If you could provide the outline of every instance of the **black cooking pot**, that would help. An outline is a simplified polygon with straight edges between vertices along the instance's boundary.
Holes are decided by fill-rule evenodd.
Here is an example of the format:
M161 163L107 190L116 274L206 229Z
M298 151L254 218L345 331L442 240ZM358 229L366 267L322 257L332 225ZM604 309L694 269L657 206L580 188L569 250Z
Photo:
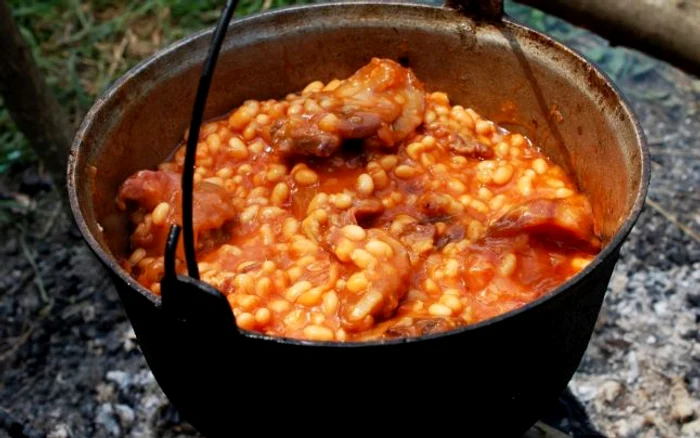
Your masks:
M206 435L228 435L254 427L261 432L303 430L337 434L351 430L402 432L456 430L467 436L510 436L525 432L560 394L575 371L588 344L621 245L642 209L649 178L649 157L641 130L632 112L606 77L572 50L502 16L502 1L462 2L443 7L390 3L339 3L288 8L241 19L231 24L218 62L205 117L222 115L247 99L279 98L313 81L347 76L374 57L392 58L410 66L429 88L447 91L453 102L472 107L484 116L533 138L553 160L574 173L581 188L589 195L606 246L588 267L552 292L519 309L475 325L422 338L346 344L287 340L240 332L231 326L232 317L205 315L206 307L191 306L192 319L163 308L161 299L138 284L116 261L128 251L128 224L113 202L120 184L135 171L154 167L170 155L187 127L201 65L211 39L211 31L198 33L173 45L138 65L113 85L88 113L75 139L69 166L69 193L74 216L86 240L112 274L149 366L163 390L185 418ZM326 420L336 421L333 430L324 425Z

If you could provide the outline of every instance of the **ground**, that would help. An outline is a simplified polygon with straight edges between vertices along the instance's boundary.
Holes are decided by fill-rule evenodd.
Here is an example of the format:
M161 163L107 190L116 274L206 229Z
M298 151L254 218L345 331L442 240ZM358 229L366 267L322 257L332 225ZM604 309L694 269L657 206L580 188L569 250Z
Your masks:
M570 388L597 429L608 437L700 437L700 191L700 116L700 81L638 53L608 47L604 41L537 12L509 4L511 14L575 47L601 66L620 87L642 122L652 152L653 174L648 201L637 224L622 249L593 340ZM159 389L147 367L110 280L82 240L70 217L62 210L46 176L24 148L0 108L0 143L16 141L13 157L3 156L0 180L0 261L0 436L101 437L196 436L196 432L181 419ZM174 1L141 2L142 7L107 7L108 2L85 2L94 9L55 6L60 2L45 1L21 8L18 19L38 42L35 46L42 67L63 91L60 99L77 120L98 92L136 60L159 45L212 22L212 2L195 11L177 9L189 3ZM72 61L78 70L72 80L66 72ZM101 37L107 40L102 48L90 42ZM80 87L67 86L62 80L79 81ZM75 57L67 67L57 59ZM44 18L51 9L57 22ZM68 41L50 46L59 36ZM138 31L138 26L151 26L148 32ZM162 23L174 23L168 30Z

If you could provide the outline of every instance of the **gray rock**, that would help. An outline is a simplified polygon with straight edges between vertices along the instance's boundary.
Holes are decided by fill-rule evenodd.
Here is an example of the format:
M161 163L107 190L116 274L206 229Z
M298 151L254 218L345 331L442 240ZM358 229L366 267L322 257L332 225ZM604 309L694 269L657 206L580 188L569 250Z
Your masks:
M695 415L695 404L688 392L681 378L675 378L671 393L673 401L673 405L671 409L671 418L681 423L686 423Z
M156 384L155 378L150 370L151 369L143 369L137 373L132 377L131 382L134 386L139 387L148 387Z
M645 418L640 415L633 415L626 418L620 419L615 423L617 431L617 436L621 438L636 438L644 427L646 421Z
M693 417L694 413L694 408L690 398L685 398L680 400L676 401L673 406L671 412L671 417L681 423L685 423Z
M113 400L115 396L115 392L114 387L115 386L110 383L99 382L95 389L96 393L96 398L97 402L102 403L108 402Z
M106 377L107 380L116 384L120 390L125 390L131 383L131 376L125 372L117 370L107 372Z
M134 422L135 418L135 414L133 409L129 406L124 404L114 404L114 410L118 418L122 428L127 429L131 427Z
M639 376L639 366L636 353L633 351L628 354L629 373L628 371L627 384L631 384L635 382Z
M620 394L622 390L622 385L616 381L607 381L599 388L599 393L603 398L606 402L611 403L617 399Z
M700 437L700 419L684 424L681 429L682 436L687 438Z
M73 436L71 432L70 428L67 424L59 423L47 434L47 438L70 438Z
M114 411L112 405L108 403L104 403L98 408L98 412L95 421L96 424L100 425L105 428L108 433L113 436L120 436L121 432L121 429L115 418Z

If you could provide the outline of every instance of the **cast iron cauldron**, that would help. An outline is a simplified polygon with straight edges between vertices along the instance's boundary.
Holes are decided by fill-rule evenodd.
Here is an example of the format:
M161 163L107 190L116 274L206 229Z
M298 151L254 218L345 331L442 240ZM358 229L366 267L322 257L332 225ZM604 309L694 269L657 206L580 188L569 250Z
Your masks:
M121 268L115 259L128 253L128 229L114 202L119 185L135 171L156 166L173 151L188 124L200 69L211 38L211 31L199 33L177 43L141 63L113 85L88 113L75 139L68 171L71 206L85 239L112 274L149 366L170 400L197 429L209 436L230 435L254 425L262 433L278 430L342 432L350 428L368 431L456 430L467 436L509 436L525 432L560 394L575 371L588 344L621 245L636 220L644 202L649 176L649 159L641 130L631 111L605 76L569 48L503 17L501 0L461 1L441 8L414 4L348 2L290 8L239 20L231 24L217 65L205 117L222 115L249 98L278 98L313 81L347 76L374 57L392 58L410 66L429 88L447 91L453 102L469 106L490 118L534 138L551 158L574 172L581 187L589 195L606 244L602 252L583 272L533 303L502 316L451 332L419 338L355 344L308 342L268 338L174 316L163 309L161 300L142 287ZM335 429L320 428L326 419L335 422Z

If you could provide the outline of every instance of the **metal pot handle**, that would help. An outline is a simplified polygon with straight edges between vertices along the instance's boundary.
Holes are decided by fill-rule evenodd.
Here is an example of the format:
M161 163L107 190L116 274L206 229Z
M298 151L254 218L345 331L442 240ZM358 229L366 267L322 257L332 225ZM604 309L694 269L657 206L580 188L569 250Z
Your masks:
M448 8L454 9L470 17L480 18L489 21L500 21L504 14L504 9L503 0L445 0L444 5Z

